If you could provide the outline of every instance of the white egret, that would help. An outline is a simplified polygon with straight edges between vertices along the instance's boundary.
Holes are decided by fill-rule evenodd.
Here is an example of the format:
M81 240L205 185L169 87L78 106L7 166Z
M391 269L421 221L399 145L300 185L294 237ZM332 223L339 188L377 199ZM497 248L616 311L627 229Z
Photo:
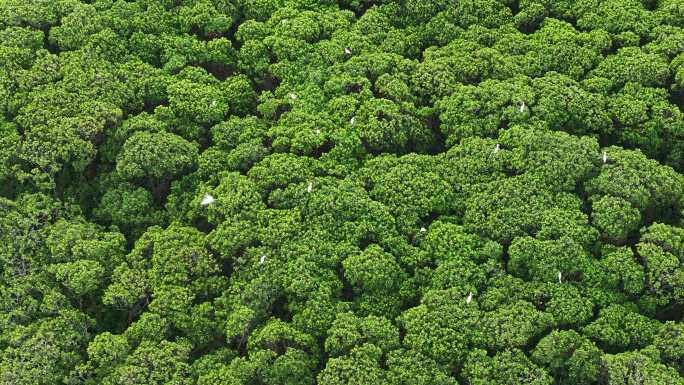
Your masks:
M350 124L353 125L355 122L355 117L352 117L350 120Z
M562 274L559 270L558 275L558 279L559 283L562 283Z
M296 94L292 92L288 94L289 98L292 100L296 100L298 98Z
M344 48L345 55L346 54L348 55L352 53L351 49L347 48Z
M260 258L260 262L258 263L263 264L265 262L266 258L265 254L264 256L263 254Z
M604 164L607 162L607 152L605 151L603 151L602 160Z
M214 202L215 201L214 197L209 194L205 194L201 202L201 205L205 206L210 204Z
M469 292L469 294L466 299L466 304L470 304L473 298L473 296L472 292Z
M311 182L310 181L307 187L307 193L311 193L313 188L313 183Z
M421 227L420 230L420 232L426 232L426 228L425 227Z
M493 152L496 153L500 151L500 144L497 143Z
M521 113L524 112L525 108L525 103L523 100L520 106L520 111Z

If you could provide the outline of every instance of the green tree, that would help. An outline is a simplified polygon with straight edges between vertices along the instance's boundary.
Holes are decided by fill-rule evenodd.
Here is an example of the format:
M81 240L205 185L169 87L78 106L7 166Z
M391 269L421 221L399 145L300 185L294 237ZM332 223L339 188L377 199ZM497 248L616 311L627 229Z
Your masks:
M482 338L478 327L481 317L481 313L475 303L467 304L465 295L451 291L433 291L424 296L421 304L403 312L398 319L399 323L406 331L403 341L403 345L408 348L424 354L440 364L450 368L458 367L464 363L469 350L473 345L475 341Z
M603 237L613 243L620 245L625 243L629 235L633 233L639 226L641 220L641 216L639 210L631 206L628 202L623 199L606 195L592 202L592 219L594 224L601 232Z
M453 378L439 365L433 360L418 352L403 349L393 351L388 355L387 362L387 383L394 385L406 385L410 384L421 385L433 384L438 385L456 385L457 381Z
M602 370L601 381L606 384L613 385L619 385L632 383L635 381L645 384L651 385L660 384L672 385L684 383L684 381L675 370L664 365L651 358L647 355L637 352L628 352L613 355L607 354L603 356L601 362Z
M134 181L143 180L155 186L170 182L173 178L181 175L191 170L195 165L197 154L197 146L174 134L162 132L157 133L137 132L126 140L121 151L117 157L116 170L123 178Z
M517 301L501 307L494 311L484 313L481 326L483 337L483 346L493 350L502 351L515 348L521 349L528 345L533 339L542 335L553 323L553 317L549 314L540 311L535 308L533 304L523 301Z
M531 356L532 361L548 370L559 381L568 381L579 384L592 384L599 378L602 352L590 341L573 330L554 330L539 341Z
M317 377L318 382L328 384L335 385L363 383L383 383L385 376L385 372L379 366L382 353L379 348L371 344L366 344L355 348L347 355L340 357L330 359L325 368L321 371Z
M351 313L341 313L337 315L328 332L328 336L325 341L325 351L332 356L339 356L349 353L354 347L363 345L365 343L370 343L381 349L385 353L400 347L399 331L388 319L378 316L359 317Z
M523 352L519 350L505 350L498 353L493 357L487 356L486 351L479 349L475 349L469 355L468 360L464 366L462 375L469 383L474 385L495 384L499 385L526 384L545 384L549 385L553 383L551 376L527 358Z
M635 312L628 307L615 304L600 310L598 318L582 330L583 334L596 341L600 347L610 350L621 349L631 349L644 347L652 342L654 336L658 331L661 324L656 320L654 320Z
M377 245L371 245L361 253L350 256L342 262L345 277L354 290L357 311L361 314L376 315L394 315L398 313L401 303L395 294L407 275L401 268L392 254L386 252Z

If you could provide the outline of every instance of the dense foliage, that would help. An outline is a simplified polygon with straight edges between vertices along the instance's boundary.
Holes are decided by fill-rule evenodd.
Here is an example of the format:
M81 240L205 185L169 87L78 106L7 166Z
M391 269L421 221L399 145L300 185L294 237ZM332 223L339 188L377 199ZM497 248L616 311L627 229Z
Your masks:
M684 2L673 0L0 0L0 385L314 385L517 385L522 384L683 385L684 377Z

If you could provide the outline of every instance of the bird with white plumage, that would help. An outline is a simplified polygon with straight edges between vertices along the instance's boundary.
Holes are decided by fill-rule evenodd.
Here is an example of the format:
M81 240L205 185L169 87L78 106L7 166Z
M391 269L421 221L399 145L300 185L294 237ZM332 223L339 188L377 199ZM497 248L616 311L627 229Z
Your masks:
M204 206L211 204L215 202L215 198L211 195L209 194L205 194L201 202L201 205Z

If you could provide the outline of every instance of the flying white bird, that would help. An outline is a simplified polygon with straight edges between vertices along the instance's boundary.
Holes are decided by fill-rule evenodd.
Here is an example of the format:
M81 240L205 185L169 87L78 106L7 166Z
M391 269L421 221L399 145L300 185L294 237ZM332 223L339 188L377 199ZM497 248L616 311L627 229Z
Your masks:
M208 194L206 194L203 198L201 202L201 205L205 206L210 204L214 202L215 201L214 197Z
M352 53L352 51L348 48L344 48L345 55L346 54L348 55Z
M558 275L558 279L559 283L562 283L562 274L559 270Z
M297 95L296 94L291 92L292 93L288 93L290 94L288 95L290 99L295 100L297 99Z
M313 183L311 182L310 181L307 187L307 193L311 193L313 188Z
M265 254L264 256L263 254L260 258L260 262L258 263L263 264L265 262L266 258Z
M605 151L603 151L602 160L604 164L607 162L607 152Z
M520 106L520 111L521 113L524 112L525 107L525 103L523 100Z
M472 292L469 292L469 294L466 299L466 304L470 304L473 298L473 296Z
M497 143L493 152L496 153L500 151L500 144Z

